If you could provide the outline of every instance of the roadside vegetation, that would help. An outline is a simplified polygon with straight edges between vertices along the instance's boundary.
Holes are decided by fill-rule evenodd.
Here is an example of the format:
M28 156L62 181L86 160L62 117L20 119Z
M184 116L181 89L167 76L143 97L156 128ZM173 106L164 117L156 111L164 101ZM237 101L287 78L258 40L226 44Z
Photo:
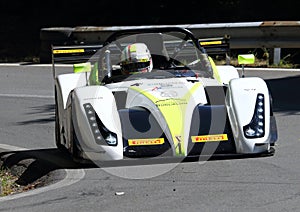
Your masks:
M295 69L300 67L300 64L297 63L295 59L296 57L297 59L299 51L293 52L291 49L291 52L284 52L278 64L274 64L273 59L272 59L268 50L264 49L248 49L238 50L234 49L236 50L231 50L230 55L229 63L228 64L228 59L226 62L225 55L220 55L213 57L214 60L217 65L231 64L230 65L237 67L238 67L242 66L238 64L238 62L237 58L239 54L254 54L255 58L255 62L256 63L247 65L248 67L269 68L280 68L291 69Z
M38 180L37 181L30 184L24 185L19 185L18 180L21 175L26 168L23 163L21 166L20 164L15 167L11 168L11 169L3 167L3 161L0 161L0 188L0 197L11 195L31 190L38 187L42 185L42 181Z
M17 176L15 176L7 169L1 168L0 173L0 178L1 182L0 189L0 196L5 196L16 193L17 192L20 190L20 185L16 184Z

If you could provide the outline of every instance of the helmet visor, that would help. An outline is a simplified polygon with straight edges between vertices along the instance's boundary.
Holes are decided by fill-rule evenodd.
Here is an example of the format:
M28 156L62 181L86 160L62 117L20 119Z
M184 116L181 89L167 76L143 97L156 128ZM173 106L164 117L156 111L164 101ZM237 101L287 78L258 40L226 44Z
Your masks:
M122 66L123 70L125 70L129 72L143 71L144 70L148 68L149 68L150 64L150 61L146 61L148 62L139 62L135 63L123 64Z

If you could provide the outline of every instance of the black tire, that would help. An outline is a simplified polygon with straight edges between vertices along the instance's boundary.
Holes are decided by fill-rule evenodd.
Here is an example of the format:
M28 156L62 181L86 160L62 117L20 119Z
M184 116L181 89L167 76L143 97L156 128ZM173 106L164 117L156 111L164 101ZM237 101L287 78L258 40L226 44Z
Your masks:
M65 146L61 144L61 141L59 131L59 124L57 118L55 118L55 141L56 147L60 150L64 151L66 150Z
M72 130L72 139L71 148L69 152L71 153L72 160L76 163L78 164L93 165L94 163L90 160L82 157L82 149L80 145L80 143L77 136L76 135L75 129L73 124L73 120L71 120Z
M59 120L58 109L57 102L57 98L56 89L55 92L55 141L56 147L60 150L66 151L64 150L66 150L65 146L61 144L60 129Z
M71 150L72 156L76 162L77 161L80 159L80 151L77 145L78 145L79 142L78 141L76 134L74 130L73 123L72 125L73 129L72 132L73 130L72 135L72 141Z
M79 144L80 146L79 141L76 135L76 134L72 117L72 114L70 120L71 125L70 128L72 137L71 138L71 146L69 150L69 151L71 154L73 161L77 163L79 163L84 159L79 155L81 155L81 151L79 147L78 149ZM73 106L71 109L71 110L73 114Z

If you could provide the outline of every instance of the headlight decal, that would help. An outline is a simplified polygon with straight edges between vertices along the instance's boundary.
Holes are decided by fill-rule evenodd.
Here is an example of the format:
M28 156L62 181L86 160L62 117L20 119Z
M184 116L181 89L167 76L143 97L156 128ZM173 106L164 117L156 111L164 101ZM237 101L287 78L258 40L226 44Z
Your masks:
M95 142L100 145L106 145L113 146L117 146L118 142L116 133L109 131L105 126L97 115L94 109L90 103L87 103L83 105L90 125L90 127L94 136Z
M247 138L259 138L264 136L265 134L265 102L264 104L265 99L264 94L259 93L257 96L255 108L253 117L252 118L251 122L243 127L244 136Z

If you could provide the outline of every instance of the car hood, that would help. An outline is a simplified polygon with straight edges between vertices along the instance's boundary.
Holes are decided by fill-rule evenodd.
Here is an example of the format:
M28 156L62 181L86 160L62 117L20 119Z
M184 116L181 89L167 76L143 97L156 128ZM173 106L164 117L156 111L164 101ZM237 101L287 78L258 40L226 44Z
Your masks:
M186 155L187 143L189 136L189 130L191 126L192 115L194 110L197 105L207 103L203 82L191 82L184 79L175 79L144 80L142 83L136 83L128 88L126 103L126 108L141 107L150 111L156 119L168 138L169 141L172 141L177 155Z

